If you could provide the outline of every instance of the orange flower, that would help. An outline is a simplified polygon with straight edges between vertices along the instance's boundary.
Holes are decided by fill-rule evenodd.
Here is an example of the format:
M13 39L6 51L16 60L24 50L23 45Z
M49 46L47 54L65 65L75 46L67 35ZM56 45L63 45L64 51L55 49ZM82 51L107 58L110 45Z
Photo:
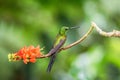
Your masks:
M36 58L40 57L41 55L42 57L42 53L40 52L40 48L38 45L36 48L33 46L25 47L27 46L24 47L16 53L13 55L8 54L10 55L8 55L9 59L9 61L14 61L21 60L21 58L26 65L29 61L30 62L35 63L36 62Z

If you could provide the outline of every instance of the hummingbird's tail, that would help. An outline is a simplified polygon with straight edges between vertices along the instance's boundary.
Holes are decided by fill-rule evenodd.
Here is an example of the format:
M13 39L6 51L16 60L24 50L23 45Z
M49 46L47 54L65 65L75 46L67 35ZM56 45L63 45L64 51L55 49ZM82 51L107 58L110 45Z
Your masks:
M50 72L54 63L56 56L57 55L52 55L50 59L49 66L48 64L47 72Z

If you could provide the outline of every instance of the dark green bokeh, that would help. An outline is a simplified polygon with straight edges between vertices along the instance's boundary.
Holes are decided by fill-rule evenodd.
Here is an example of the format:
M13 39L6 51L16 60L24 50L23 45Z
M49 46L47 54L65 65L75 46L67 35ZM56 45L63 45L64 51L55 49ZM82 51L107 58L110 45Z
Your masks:
M120 39L118 38L108 38L100 36L95 30L85 41L84 41L80 44L72 48L65 51L62 51L58 56L51 73L47 73L46 70L49 60L50 59L40 59L34 64L31 63L26 65L21 61L17 62L8 62L8 61L7 57L8 53L12 53L17 51L24 46L28 46L33 45L35 46L40 45L41 47L45 47L44 53L47 53L51 48L56 35L61 27L63 26L67 26L71 27L77 25L82 27L79 29L70 31L67 33L68 37L67 41L65 45L69 44L80 38L82 35L86 33L90 26L90 21L95 21L98 25L101 28L106 31L110 31L114 29L120 30L120 1L118 0L0 0L0 60L0 79L3 80L120 80L120 49L119 47L120 43Z

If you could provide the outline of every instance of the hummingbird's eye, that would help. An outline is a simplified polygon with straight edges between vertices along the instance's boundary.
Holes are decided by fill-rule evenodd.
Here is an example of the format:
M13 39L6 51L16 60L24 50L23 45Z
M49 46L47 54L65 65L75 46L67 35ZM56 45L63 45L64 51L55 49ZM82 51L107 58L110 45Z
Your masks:
M68 30L68 28L65 28L65 30Z
M64 30L69 30L67 28Z

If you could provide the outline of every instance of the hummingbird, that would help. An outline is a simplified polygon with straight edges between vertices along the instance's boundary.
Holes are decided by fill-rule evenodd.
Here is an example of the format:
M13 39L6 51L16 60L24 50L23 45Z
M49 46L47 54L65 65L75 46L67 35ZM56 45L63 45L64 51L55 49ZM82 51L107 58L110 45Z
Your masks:
M66 26L62 27L59 31L59 32L56 37L54 44L52 48L49 52L48 54L52 55L50 57L50 61L48 65L47 72L50 72L54 63L56 56L57 53L59 53L60 49L64 44L66 40L67 37L66 32L71 29L78 28L76 27L64 27Z

